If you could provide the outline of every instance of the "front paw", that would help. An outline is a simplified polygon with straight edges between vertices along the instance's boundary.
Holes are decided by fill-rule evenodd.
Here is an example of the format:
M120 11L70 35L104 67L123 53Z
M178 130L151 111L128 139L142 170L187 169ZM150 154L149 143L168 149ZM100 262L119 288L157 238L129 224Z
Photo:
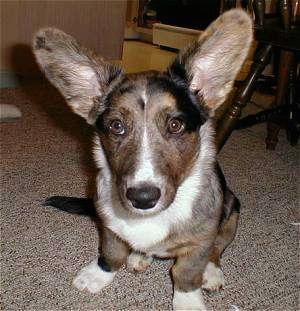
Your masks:
M98 293L103 288L111 283L116 273L117 272L107 272L101 269L98 264L98 260L96 259L86 266L80 270L76 277L74 278L73 282L73 286L82 291L86 290L92 293Z
M222 270L212 262L208 262L208 263L204 272L203 277L203 281L202 288L210 292L216 292L220 290L224 287L225 284L224 277Z
M135 252L134 251L128 256L127 261L127 268L132 272L144 272L151 264L153 260L153 258L137 252Z
M204 300L201 289L198 289L193 291L187 292L181 292L177 290L174 290L173 305L173 310L176 311L194 310L201 311L205 311L207 310L205 306Z

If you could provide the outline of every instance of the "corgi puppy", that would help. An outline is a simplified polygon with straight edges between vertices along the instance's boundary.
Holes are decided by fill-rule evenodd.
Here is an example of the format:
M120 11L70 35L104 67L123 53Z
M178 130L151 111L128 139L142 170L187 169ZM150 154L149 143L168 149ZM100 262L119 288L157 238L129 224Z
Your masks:
M220 266L220 256L235 236L239 213L239 202L228 187L216 160L215 133L213 120L214 112L224 101L231 90L236 76L246 58L252 38L252 20L243 10L235 9L223 14L200 35L197 41L181 51L165 72L151 71L127 75L118 66L111 64L80 45L74 38L55 28L44 28L35 33L33 49L38 63L51 83L59 90L72 110L83 118L95 129L93 154L99 171L97 179L97 191L94 200L51 198L45 203L73 212L90 212L93 205L101 222L100 256L82 269L72 282L78 289L96 293L112 282L117 272L123 264L136 271L144 271L151 263L153 257L176 259L171 271L174 284L173 310L206 310L202 290L217 291L224 285L224 278Z

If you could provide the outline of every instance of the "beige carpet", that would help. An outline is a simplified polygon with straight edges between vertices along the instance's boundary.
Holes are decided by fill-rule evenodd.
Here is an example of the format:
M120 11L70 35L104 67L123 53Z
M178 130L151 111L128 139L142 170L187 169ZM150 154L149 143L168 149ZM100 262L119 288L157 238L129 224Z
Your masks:
M42 207L40 203L45 197L52 195L86 195L93 186L93 166L89 151L89 138L91 133L83 121L66 109L60 96L46 84L34 84L22 89L1 91L1 103L18 105L22 112L22 119L1 124L1 290L2 310L170 310L172 287L169 275L170 261L156 261L146 273L138 275L130 274L125 268L118 274L113 284L98 295L82 293L71 287L72 279L77 270L97 255L97 231L89 219L70 215ZM241 220L236 240L226 252L222 260L226 279L226 286L222 293L212 296L205 295L209 307L215 310L235 310L234 305L241 310L298 310L299 281L299 229L297 225L296 210L299 205L299 147L289 147L283 132L276 151L266 151L264 143L265 125L234 133L220 155L220 160L230 184L242 202Z

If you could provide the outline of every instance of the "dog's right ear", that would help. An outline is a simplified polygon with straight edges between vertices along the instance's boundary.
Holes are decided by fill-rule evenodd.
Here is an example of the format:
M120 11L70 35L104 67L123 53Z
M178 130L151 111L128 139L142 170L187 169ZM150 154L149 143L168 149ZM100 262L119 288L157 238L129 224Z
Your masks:
M169 68L169 73L174 80L180 78L187 83L190 90L197 94L210 114L213 115L215 110L223 103L233 87L234 81L242 65L245 60L253 38L252 19L247 13L240 9L235 9L227 11L212 23L202 32L197 41L181 51Z
M105 107L102 101L102 95L110 84L122 74L122 70L116 66L111 64L96 56L90 51L80 46L74 38L59 30L54 28L45 28L38 31L34 36L33 49L35 55L38 63L51 83L60 91L74 112L85 118L89 124L93 124L97 115L103 111Z

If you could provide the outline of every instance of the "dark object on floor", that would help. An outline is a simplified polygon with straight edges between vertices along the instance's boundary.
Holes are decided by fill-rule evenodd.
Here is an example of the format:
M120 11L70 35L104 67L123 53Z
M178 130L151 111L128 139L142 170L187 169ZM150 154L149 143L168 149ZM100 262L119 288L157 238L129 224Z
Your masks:
M88 198L67 197L65 196L53 196L48 198L47 198L43 204L43 206L51 206L61 210L65 212L86 216L95 217L97 216L93 201L92 199Z
M255 17L255 26L254 30L255 38L259 43L259 47L255 56L253 65L248 76L237 92L231 106L222 117L218 127L217 138L218 146L220 150L237 125L238 128L245 128L247 124L253 126L255 122L259 123L267 121L267 130L266 147L271 150L275 149L278 139L278 134L281 127L285 128L287 132L287 137L291 145L296 145L299 135L299 102L297 103L295 94L297 89L296 83L299 83L299 69L296 64L299 62L300 40L300 30L297 24L297 7L295 4L292 9L289 1L283 0L278 1L278 16L275 18L265 18L265 1L259 0L254 0L252 4ZM272 53L279 48L280 58L278 73L276 94L272 109L246 119L239 121L243 108L248 104L257 85L258 80L269 61Z

